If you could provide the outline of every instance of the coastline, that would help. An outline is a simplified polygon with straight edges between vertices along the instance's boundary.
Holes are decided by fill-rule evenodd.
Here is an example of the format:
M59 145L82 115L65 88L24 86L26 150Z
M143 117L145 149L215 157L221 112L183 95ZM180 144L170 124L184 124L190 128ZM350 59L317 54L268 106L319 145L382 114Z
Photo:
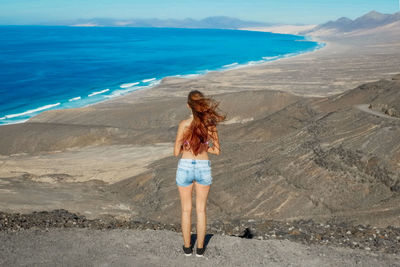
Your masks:
M327 47L327 43L322 40L317 40L308 36L297 35L305 38L305 41L311 41L317 43L317 45L314 49L310 50L305 50L294 53L285 54L273 57L261 57L262 59L254 61L249 61L245 63L239 64L235 62L227 65L221 66L215 69L197 71L196 73L182 75L180 74L169 76L162 77L158 78L153 82L148 85L140 86L134 86L126 88L126 92L119 95L114 96L110 95L101 100L97 101L93 103L85 104L81 106L73 107L69 107L57 109L44 109L42 112L23 120L2 124L0 126L19 124L27 122L39 115L43 112L54 110L63 110L84 108L91 107L97 105L106 103L110 101L124 97L138 91L154 89L161 85L164 80L173 78L192 79L199 78L206 75L211 72L225 72L238 69L247 68L255 66L278 61L282 59L286 59L303 55L312 53ZM35 109L40 109L47 106L56 104L47 104L44 106ZM247 29L235 29L241 31L250 31ZM115 91L122 90L123 88L118 89L113 90ZM22 112L24 113L28 113L32 110ZM264 32L266 31L260 30L256 30L260 32ZM19 114L11 114L12 117ZM4 119L5 118L11 115L5 115ZM279 34L281 33L275 32L271 32L274 33ZM231 68L227 66L232 65ZM294 35L296 34L287 34L290 35ZM57 103L58 105L61 103Z
M333 217L351 223L366 223L381 227L398 226L398 199L390 189L390 180L382 182L379 175L386 173L395 177L397 155L393 143L398 143L395 124L397 120L386 122L359 109L355 105L368 103L381 86L392 86L390 81L399 64L397 53L398 46L387 45L384 50L363 40L344 39L330 36L326 48L293 57L227 71L213 71L192 79L169 77L154 88L140 90L84 108L45 111L24 124L3 126L0 132L0 151L2 168L0 210L10 212L28 212L61 208L95 218L105 214L116 217L141 216L158 221L173 221L179 217L175 209L177 200L171 191L176 189L173 179L176 161L171 152L178 122L188 115L184 105L188 90L198 89L222 102L220 108L229 115L230 123L221 125L224 153L217 158L212 158L215 169L215 189L223 194L210 194L210 218L224 220L269 218L280 221L307 219L323 222ZM364 163L360 158L387 167L378 169L371 185L354 180L350 188L346 171L354 173L353 178L365 176ZM369 90L356 90L357 86L386 78L386 81L368 86ZM138 159L138 152L143 156L141 166L131 164ZM335 172L336 164L341 164L342 172ZM360 169L350 168L355 160ZM243 190L249 193L238 196ZM335 186L328 184L335 179ZM376 207L371 211L370 202ZM332 161L335 157L344 161ZM390 93L396 88L387 88ZM101 163L113 159L109 164ZM251 186L253 182L261 186ZM329 97L338 94L342 97Z
M300 32L302 32L310 30L317 26L318 25L310 24L308 25L283 25L264 27L250 27L238 28L241 30L259 31L276 33L287 34L299 35Z
M103 101L85 106L85 107L98 105L103 104L111 103L115 100L122 99L125 97L129 97L133 94L138 93L145 90L156 90L164 85L163 83L165 80L178 78L179 79L193 80L198 79L207 78L206 76L211 73L217 72L224 73L240 69L251 69L252 67L261 66L265 64L269 64L280 61L285 59L289 60L295 57L305 56L316 52L320 50L328 48L329 42L319 38L312 37L312 41L318 43L318 46L314 49L310 51L306 51L293 54L287 54L272 60L267 60L249 61L255 63L247 63L235 65L235 67L229 68L225 68L221 67L214 70L209 70L199 71L203 73L198 73L183 75L179 75L167 76L160 79L158 84L151 86L138 90L133 91L123 95L114 97ZM303 37L308 37L307 35Z
M3 86L4 122L20 118L25 120L0 125L0 266L297 266L400 266L400 28L399 13L391 15L373 11L356 19L343 18L318 25L288 25L240 28L235 30L280 33L275 37L265 34L215 32L218 44L209 32L176 35L172 32L151 34L151 30L145 30L149 41L133 30L99 31L102 38L93 40L101 45L100 51L90 45L94 41L77 29L76 40L71 34L58 40L54 31L48 40L46 34L35 34L27 28L29 40L21 37L21 46L11 38L4 37L6 45ZM181 156L173 152L180 122L194 115L187 107L187 95L190 90L198 90L216 101L216 110L227 117L217 126L221 153L208 155L212 168L212 185L207 197L207 216L204 242L205 256L198 258L194 247L198 240L196 220L190 226L190 240L194 254L182 254L181 197L175 178ZM36 72L31 68L37 61L22 56L24 44L36 51L36 36L42 37ZM300 47L304 51L237 64L264 52L273 55L283 51L294 51ZM223 17L205 18L206 25L236 24L235 20ZM77 54L89 53L80 61L74 59L75 50L64 47L64 39L80 49ZM127 26L135 21L119 21L99 18L92 21ZM14 70L13 62L29 62L27 72L18 69ZM47 61L51 47L62 48L52 62ZM90 23L62 27L79 28L96 25ZM186 74L185 69L205 68L193 74ZM271 25L240 21L239 25ZM182 20L188 28L197 20ZM191 209L195 214L196 196ZM180 20L165 20L173 25ZM112 50L117 46L121 54ZM57 77L55 69L63 73Z
M312 41L323 45L319 45L314 49L310 51L306 51L293 54L287 54L272 60L268 60L250 61L252 63L239 64L234 67L230 68L225 68L221 67L214 70L206 70L199 74L197 73L193 74L168 76L161 78L157 84L153 86L148 86L144 88L130 92L126 93L126 94L103 100L103 101L91 104L81 107L82 108L93 106L106 104L111 103L115 100L119 100L127 97L130 98L134 94L144 91L152 90L156 90L164 85L163 83L165 80L174 79L193 80L205 78L208 74L216 72L223 73L229 72L234 70L245 69L250 69L253 67L261 66L265 64L269 64L277 62L281 60L289 60L295 57L307 56L320 50L328 48L329 44L330 43L322 39L312 37Z

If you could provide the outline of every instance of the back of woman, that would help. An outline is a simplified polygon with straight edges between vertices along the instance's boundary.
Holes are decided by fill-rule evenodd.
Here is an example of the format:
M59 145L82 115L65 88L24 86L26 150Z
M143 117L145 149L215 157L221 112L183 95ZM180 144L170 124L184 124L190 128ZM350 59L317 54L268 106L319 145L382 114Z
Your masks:
M206 204L209 190L212 182L211 163L208 157L208 153L219 155L220 151L220 146L218 134L216 126L220 122L225 120L226 116L219 114L217 110L219 103L211 98L205 96L198 90L189 92L187 106L191 112L191 117L180 122L175 142L174 151L175 156L183 155L178 163L176 175L176 182L180 193L182 217L181 219L182 231L184 243L183 248L185 255L190 256L192 253L194 244L190 244L191 238L191 220L192 198L193 187L195 187L196 197L197 233L197 241L196 256L202 256L205 250L204 243L206 228Z

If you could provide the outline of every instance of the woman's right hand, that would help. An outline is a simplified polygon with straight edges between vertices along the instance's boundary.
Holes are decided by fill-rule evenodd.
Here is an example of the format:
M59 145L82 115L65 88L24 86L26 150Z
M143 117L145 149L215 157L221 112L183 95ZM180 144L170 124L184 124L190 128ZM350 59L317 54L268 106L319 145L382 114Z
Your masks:
M181 121L179 124L176 137L174 148L174 156L178 157L180 153L181 153L183 149L183 137L184 125L184 121Z

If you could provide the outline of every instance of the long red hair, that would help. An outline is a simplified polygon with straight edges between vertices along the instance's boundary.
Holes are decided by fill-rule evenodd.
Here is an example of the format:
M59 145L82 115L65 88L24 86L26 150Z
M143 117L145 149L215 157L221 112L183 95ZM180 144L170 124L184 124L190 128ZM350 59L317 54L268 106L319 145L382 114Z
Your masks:
M220 122L226 120L226 115L222 115L217 111L219 103L213 99L209 97L205 97L200 91L196 90L192 90L188 95L188 100L187 102L192 111L193 115L193 119L189 127L186 131L183 136L183 140L188 142L183 144L183 148L187 150L191 149L195 156L208 149L208 143L206 143L209 139L209 132L216 132L216 125Z

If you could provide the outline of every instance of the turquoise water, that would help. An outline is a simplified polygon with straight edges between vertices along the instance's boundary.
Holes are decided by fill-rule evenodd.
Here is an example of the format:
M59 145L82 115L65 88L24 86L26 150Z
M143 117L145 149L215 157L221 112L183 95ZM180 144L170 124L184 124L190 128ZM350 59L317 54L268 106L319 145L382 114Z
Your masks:
M260 63L311 51L320 48L323 44L311 41L302 36L233 30L202 29L151 28L31 26L0 26L0 125L5 124L22 122L45 110L86 106L137 90L155 85L166 76L185 76L189 77L203 74L211 70L224 70L250 64Z

